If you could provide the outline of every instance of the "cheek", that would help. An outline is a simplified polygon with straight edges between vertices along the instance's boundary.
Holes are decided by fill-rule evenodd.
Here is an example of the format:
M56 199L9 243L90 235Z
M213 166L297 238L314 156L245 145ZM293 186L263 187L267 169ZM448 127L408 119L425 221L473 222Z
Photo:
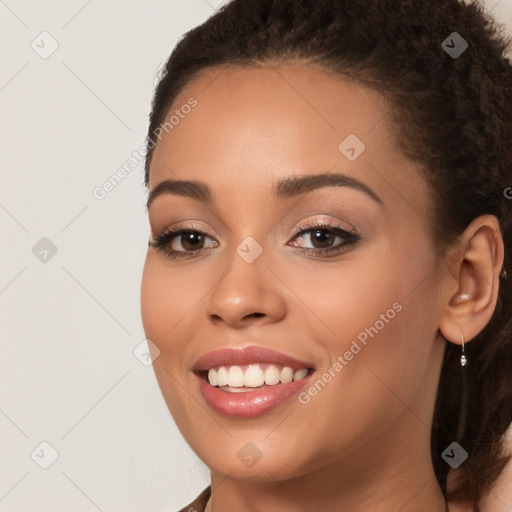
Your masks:
M382 242L340 264L318 266L311 272L299 272L295 269L288 269L285 280L301 301L296 301L302 310L307 306L304 317L307 324L306 330L316 342L324 355L322 371L329 369L337 375L344 376L333 379L337 384L327 386L335 393L346 394L347 403L354 397L369 399L373 396L380 400L393 398L393 393L386 388L385 384L405 399L410 399L416 390L417 384L431 362L429 354L436 331L436 313L430 305L435 294L435 287L430 280L424 278L432 269L432 262L423 256L411 260L409 251L398 251L396 243ZM329 393L325 393L324 397L327 401L335 397ZM337 360L339 364L333 371L332 366Z
M170 295L167 290L168 284L165 274L159 270L152 257L148 254L145 263L142 276L141 289L141 316L146 336L161 349L161 339L173 320L174 312L172 293Z
M141 285L141 316L146 336L158 346L162 353L178 350L180 345L186 343L181 335L187 327L188 318L193 316L195 308L203 308L201 298L206 290L200 287L201 280L195 277L191 278L190 273L187 269L172 268L165 263L160 255L154 254L148 254L143 271Z
M297 299L293 298L297 310L302 309L309 324L309 332L316 333L315 338L323 340L331 355L339 350L343 350L347 341L349 342L361 332L378 322L380 327L380 315L389 311L389 317L394 318L396 311L392 305L399 301L404 269L396 270L396 264L391 263L395 256L382 244L374 244L371 248L355 252L343 260L320 264L316 263L311 264L311 268L288 267L282 279L294 293Z
M186 339L184 328L188 313L198 301L199 292L186 285L186 272L180 272L169 268L159 255L148 253L144 266L141 283L141 317L146 337L158 348L159 354L153 361L153 369L163 396L173 417L186 418L187 414L186 394L182 397L183 383L178 382L183 378L180 374L184 367Z

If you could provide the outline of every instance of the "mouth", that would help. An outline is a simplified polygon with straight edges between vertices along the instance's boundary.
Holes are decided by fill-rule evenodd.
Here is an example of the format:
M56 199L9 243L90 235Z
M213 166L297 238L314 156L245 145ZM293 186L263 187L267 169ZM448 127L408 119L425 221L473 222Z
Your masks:
M217 387L224 391L234 393L248 391L253 391L265 386L275 386L281 384L286 384L299 381L307 377L314 368L306 368L294 369L288 366L266 363L255 363L253 364L243 365L219 366L199 373L203 379L207 381L212 386Z
M297 360L275 351L258 347L250 347L245 349L226 349L210 353L198 360L193 370L198 380L201 394L210 407L224 416L248 418L262 415L282 405L299 392L310 379L315 370L311 364Z

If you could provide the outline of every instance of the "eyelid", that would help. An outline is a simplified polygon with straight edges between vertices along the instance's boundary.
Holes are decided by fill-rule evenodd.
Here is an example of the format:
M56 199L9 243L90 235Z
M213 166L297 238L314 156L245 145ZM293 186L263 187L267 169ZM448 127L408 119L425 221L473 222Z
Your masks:
M309 225L301 226L291 240L293 241L307 233L311 233L315 231L326 231L332 233L336 236L345 240L345 243L341 246L336 246L332 247L324 249L311 249L304 248L306 251L319 253L323 251L328 252L336 250L336 247L340 250L344 247L361 240L362 236L358 234L355 228L349 230L330 223L317 220L310 224Z
M352 233L357 234L357 230L352 224L346 223L348 226L338 225L339 221L316 219L310 220L305 220L301 221L292 234L292 239L296 237L304 231L314 230L315 228L322 229L339 229L348 233ZM214 237L207 232L208 231L189 222L184 224L179 224L174 227L164 229L157 231L153 239L171 232L194 231L210 238L216 242L219 243Z
M350 223L346 221L341 221L336 219L330 218L323 218L313 217L315 218L306 219L300 222L296 229L294 236L305 230L312 230L316 227L320 229L339 229L345 231L349 233L358 234L358 229Z
M219 246L219 242L205 230L189 222L172 228L168 228L157 232L154 238L154 242L147 245L152 246L165 253L170 258L189 257L191 258L203 255L213 249ZM300 223L292 237L286 244L288 247L290 242L305 234L316 230L325 231L329 231L338 237L345 239L345 243L339 244L332 247L322 248L306 248L299 246L295 246L299 251L311 256L316 255L326 258L332 253L339 254L344 252L344 248L349 246L358 241L362 238L357 232L355 227L347 223L351 229L347 229L343 227L339 226L339 221L327 220L316 218L313 220L305 220ZM194 232L212 240L215 246L199 248L192 251L183 251L169 248L170 244L178 237L182 234L189 232Z
M163 229L155 230L154 235L152 238L154 240L158 237L170 232L185 231L196 231L206 236L213 239L212 235L207 232L211 230L191 223L194 221L184 221L183 223L179 223L175 226L164 228ZM153 236L153 230L151 230L152 234Z

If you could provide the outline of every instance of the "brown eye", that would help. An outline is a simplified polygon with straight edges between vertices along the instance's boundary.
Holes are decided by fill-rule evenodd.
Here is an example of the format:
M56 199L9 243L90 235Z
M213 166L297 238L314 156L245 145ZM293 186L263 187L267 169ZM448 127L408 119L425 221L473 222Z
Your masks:
M207 239L211 240L210 248L218 246L217 242L209 237L207 234L192 228L182 228L177 230L164 232L156 236L154 242L149 244L162 251L171 258L185 256L196 253L204 248L203 245Z
M339 227L321 224L315 224L311 226L304 226L301 230L292 240L303 240L306 244L310 243L313 247L305 247L294 242L293 245L299 247L302 251L320 255L335 252L340 252L343 248L361 239L354 231L347 231ZM337 239L340 241L335 245Z
M310 238L315 248L321 249L324 248L331 247L335 240L337 235L333 234L333 233L326 230L315 230L310 232Z
M180 245L187 251L193 251L202 248L201 246L204 241L205 237L202 233L196 232L183 232L180 236L176 237L171 243L171 248L174 250L180 250L176 247Z

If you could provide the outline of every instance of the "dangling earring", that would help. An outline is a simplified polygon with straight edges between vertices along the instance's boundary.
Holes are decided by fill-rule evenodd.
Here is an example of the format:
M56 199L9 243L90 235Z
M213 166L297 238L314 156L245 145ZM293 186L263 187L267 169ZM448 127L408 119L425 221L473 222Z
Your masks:
M467 361L464 348L464 335L461 331L462 339L462 354L460 359L460 363L463 368L466 365Z

